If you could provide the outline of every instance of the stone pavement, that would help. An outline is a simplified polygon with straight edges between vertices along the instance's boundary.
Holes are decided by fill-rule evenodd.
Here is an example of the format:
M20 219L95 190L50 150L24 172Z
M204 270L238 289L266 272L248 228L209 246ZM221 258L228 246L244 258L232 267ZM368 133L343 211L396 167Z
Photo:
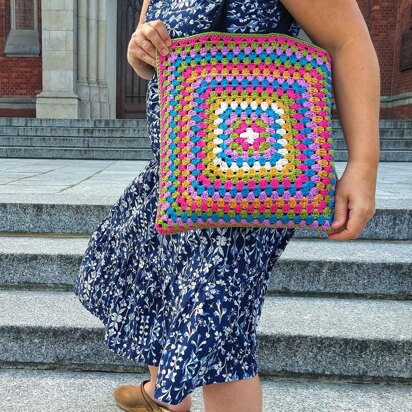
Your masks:
M127 186L138 174L147 165L148 161L110 160L43 159L0 159L0 202L5 201L32 202L40 199L44 202L63 202L70 199L70 203L78 204L91 203L97 202L111 204L117 200ZM412 206L412 163L406 162L381 162L378 169L377 198L377 208L383 205L387 207ZM336 168L339 178L342 174L347 162L336 162Z
M8 370L0 370L0 389L4 390L4 395L0 405L4 407L1 411L14 412L88 412L92 411L117 412L121 411L116 405L112 396L112 392L115 386L123 384L136 384L150 376L146 374L90 373L64 371ZM412 410L407 408L408 400L412 406L412 392L408 386L390 387L374 384L347 384L336 382L314 382L283 378L271 380L262 380L263 412L407 412ZM192 394L193 404L191 412L204 412L202 389L197 387Z

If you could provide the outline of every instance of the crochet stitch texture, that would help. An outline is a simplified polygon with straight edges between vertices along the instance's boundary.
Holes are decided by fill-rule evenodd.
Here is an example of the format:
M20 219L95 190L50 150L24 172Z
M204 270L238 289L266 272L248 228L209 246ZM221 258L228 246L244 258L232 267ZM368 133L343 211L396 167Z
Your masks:
M333 219L336 179L331 121L331 58L326 50L290 36L282 34L257 34L209 32L173 39L167 57L156 52L160 105L161 132L160 155L160 184L155 226L159 234L169 234L187 230L223 226L248 226L281 228L314 229L329 233Z

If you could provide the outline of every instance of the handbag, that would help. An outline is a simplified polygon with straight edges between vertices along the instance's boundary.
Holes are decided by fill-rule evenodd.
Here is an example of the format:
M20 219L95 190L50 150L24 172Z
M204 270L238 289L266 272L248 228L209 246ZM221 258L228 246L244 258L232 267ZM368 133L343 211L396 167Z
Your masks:
M215 30L221 23L226 0L224 0L209 31L172 39L168 55L164 56L156 51L156 65L160 107L160 177L155 226L158 234L171 234L189 230L219 227L258 227L307 229L330 233L334 214L335 192L337 178L334 159L334 143L331 124L331 91L332 87L331 58L327 50L305 41L282 33L229 33Z

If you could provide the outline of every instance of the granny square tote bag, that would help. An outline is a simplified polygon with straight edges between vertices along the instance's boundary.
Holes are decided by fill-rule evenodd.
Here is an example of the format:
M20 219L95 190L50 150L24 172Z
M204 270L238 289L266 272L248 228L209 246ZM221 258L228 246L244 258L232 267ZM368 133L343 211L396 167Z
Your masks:
M209 31L202 33L173 39L167 56L156 53L160 107L160 181L155 226L159 234L170 234L193 229L240 226L309 229L330 233L334 210L336 177L331 121L331 58L326 50L303 40L280 33L230 33Z

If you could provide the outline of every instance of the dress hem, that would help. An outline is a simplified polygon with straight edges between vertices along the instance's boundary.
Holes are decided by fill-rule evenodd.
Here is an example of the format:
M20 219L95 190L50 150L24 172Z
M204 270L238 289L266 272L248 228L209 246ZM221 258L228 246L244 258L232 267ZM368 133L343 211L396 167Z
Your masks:
M162 397L159 392L162 388L155 386L154 398L159 401L167 403L171 405L176 405L181 402L197 388L212 384L231 382L239 380L250 379L257 375L258 371L257 363L252 362L250 368L251 372L241 375L237 374L236 377L231 376L223 378L217 377L210 380L204 378L185 391L176 399L172 400L166 396ZM125 359L130 360L136 364L142 366L152 366L159 367L160 361L156 361L154 357L147 356L143 351L135 355L127 354L119 350L121 348L111 345L111 344L109 339L105 338L104 341L105 346L112 352ZM105 329L107 330L106 327L107 317L106 317L92 307L87 306L87 299L85 299L75 290L73 290L74 295L78 298L83 307L87 309L90 313L98 318L102 322Z

